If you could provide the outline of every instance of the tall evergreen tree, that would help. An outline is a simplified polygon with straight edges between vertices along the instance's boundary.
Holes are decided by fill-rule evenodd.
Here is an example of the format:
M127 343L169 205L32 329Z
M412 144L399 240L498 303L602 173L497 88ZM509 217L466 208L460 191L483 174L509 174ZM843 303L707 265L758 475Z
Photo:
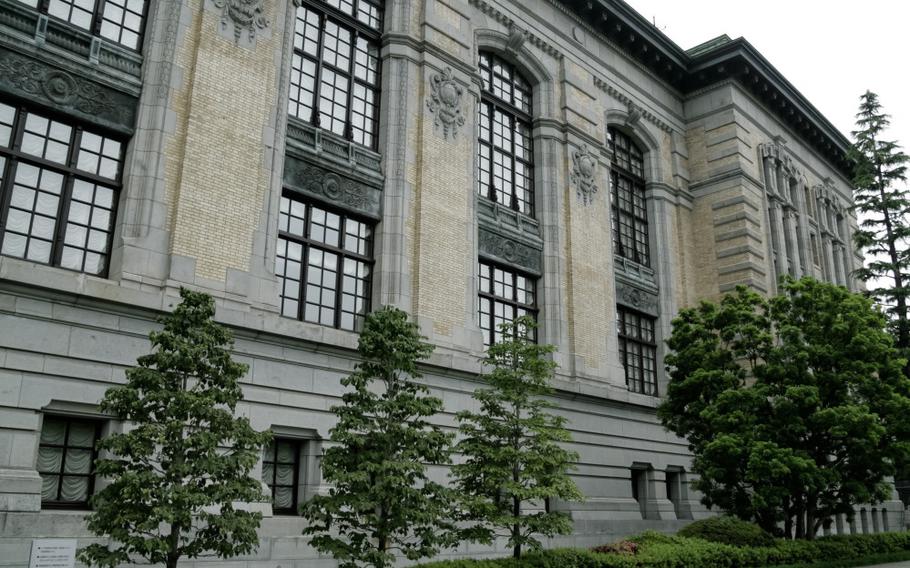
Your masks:
M463 454L465 461L452 467L452 474L462 499L465 518L473 523L462 533L470 540L489 543L497 536L507 537L515 558L520 557L523 546L539 548L540 544L534 535L570 534L573 529L571 519L565 514L540 508L554 498L578 502L584 498L567 473L579 456L559 445L570 441L564 418L547 412L556 405L543 398L554 391L549 382L557 365L547 357L555 348L551 345L538 345L527 336L536 324L532 318L525 316L501 327L504 340L489 347L483 364L491 370L481 377L490 387L476 390L473 397L481 404L478 412L464 411L457 415L462 437L455 450ZM532 503L538 506L530 510L525 506Z
M451 544L454 526L449 522L449 489L428 479L425 463L447 464L452 436L426 420L442 410L442 400L428 395L428 388L419 382L418 362L431 354L433 347L423 341L416 326L402 310L386 307L367 316L359 342L360 362L353 374L341 381L349 390L343 396L343 405L331 408L340 421L329 433L334 445L326 449L322 462L323 479L333 485L327 495L316 496L303 506L303 514L310 523L303 533L312 536L311 544L319 550L333 555L343 568L366 566L381 568L394 564L394 554L398 553L411 560L434 555L441 548Z
M100 441L97 448L110 452L112 457L96 461L96 473L113 481L93 498L94 511L87 517L88 528L98 536L110 536L110 544L95 543L80 551L80 560L86 564L111 567L141 559L146 562L176 568L179 559L213 555L223 558L252 552L258 545L257 530L262 514L235 509L234 502L263 501L260 482L248 476L270 434L253 431L247 418L235 417L235 408L243 395L238 380L247 372L247 366L231 360L232 333L212 320L215 312L214 300L206 294L181 289L182 300L173 313L163 318L164 329L149 334L155 352L138 358L138 366L126 371L127 384L109 389L101 403L101 409L132 424L127 433L114 434Z
M907 245L910 234L910 196L905 185L907 165L910 159L900 148L896 142L885 140L885 131L889 124L889 117L884 113L875 93L867 91L862 97L857 119L857 130L852 132L855 142L850 154L855 163L854 190L855 209L860 213L860 229L855 236L855 244L866 252L871 261L855 272L862 279L872 283L882 279L890 280L891 286L874 283L868 292L887 307L894 320L898 348L910 349L910 320L908 316L908 295L910 291L910 250Z

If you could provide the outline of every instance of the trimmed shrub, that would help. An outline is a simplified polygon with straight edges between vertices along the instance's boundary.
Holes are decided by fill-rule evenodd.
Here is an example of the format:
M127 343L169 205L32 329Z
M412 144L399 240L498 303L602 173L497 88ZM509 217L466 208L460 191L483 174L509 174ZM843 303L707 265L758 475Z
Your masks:
M700 520L690 524L679 531L678 536L693 538L698 538L709 541L743 547L757 547L774 546L774 537L755 524L730 516L717 516Z
M800 565L822 562L858 560L872 556L895 554L910 551L910 532L825 537L814 541L793 541L777 540L770 546L747 547L712 542L698 538L690 538L647 532L622 542L637 543L636 554L606 553L576 549L557 549L531 553L517 560L511 558L487 560L453 560L420 565L424 568L758 568L767 566Z

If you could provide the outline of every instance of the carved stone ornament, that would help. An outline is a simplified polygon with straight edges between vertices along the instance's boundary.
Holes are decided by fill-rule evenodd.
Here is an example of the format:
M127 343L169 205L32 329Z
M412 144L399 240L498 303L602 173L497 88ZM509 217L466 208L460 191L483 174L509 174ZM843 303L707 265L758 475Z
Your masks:
M250 41L254 41L257 28L264 29L270 25L263 13L263 0L212 0L215 6L222 10L222 27L227 28L230 22L233 26L235 41L238 45L243 29L247 30Z
M598 190L596 183L597 160L595 155L588 149L587 145L583 145L581 148L572 152L573 168L569 178L576 187L577 196L582 199L584 205L592 204L594 196Z
M380 190L347 177L337 174L294 157L288 156L285 162L285 172L284 177L286 185L318 199L339 205L345 208L352 209L372 217L378 217L380 213Z
M0 51L0 92L6 92L33 100L64 111L77 113L87 120L123 131L132 130L136 100L128 95L122 94L77 75L50 66L42 62L8 51Z
M435 114L434 127L442 127L444 138L448 138L450 131L454 141L458 128L466 122L461 110L461 100L464 90L453 78L451 67L446 67L442 74L436 73L431 76L430 85L431 89L430 97L427 101L427 106L430 112Z
M480 227L478 247L481 255L491 257L496 260L503 261L537 274L541 273L541 251Z
M658 311L658 299L655 294L641 290L637 288L621 282L616 282L616 289L618 301L622 304L652 315L657 315Z

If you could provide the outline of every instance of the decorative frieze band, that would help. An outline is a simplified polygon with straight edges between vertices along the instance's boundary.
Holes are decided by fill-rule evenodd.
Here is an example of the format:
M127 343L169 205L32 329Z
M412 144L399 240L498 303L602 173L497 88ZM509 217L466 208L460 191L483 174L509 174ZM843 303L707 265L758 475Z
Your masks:
M283 179L285 187L302 193L309 197L377 220L381 219L381 189L319 166L293 155L287 154L285 161Z
M49 107L54 110L106 128L128 134L134 130L138 99L73 73L68 72L39 60L8 50L0 50L0 92L24 99Z
M498 262L510 265L535 275L542 275L542 269L541 250L530 246L515 239L490 230L483 227L479 227L478 247L480 256Z
M658 294L641 289L624 282L617 280L615 284L616 290L617 302L622 305L642 312L654 316L659 316L659 307Z

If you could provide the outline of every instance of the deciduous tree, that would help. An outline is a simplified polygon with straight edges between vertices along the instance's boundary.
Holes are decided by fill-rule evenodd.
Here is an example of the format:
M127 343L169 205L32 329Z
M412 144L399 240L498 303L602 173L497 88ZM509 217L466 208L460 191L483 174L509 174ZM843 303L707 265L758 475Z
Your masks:
M482 363L490 370L480 377L490 386L475 391L474 397L480 404L479 412L463 411L457 415L462 437L455 449L464 456L464 462L453 466L452 473L461 498L465 515L472 523L463 533L467 539L489 543L497 536L507 537L515 558L519 558L523 547L540 548L536 535L550 536L572 533L571 518L561 512L549 511L546 506L551 498L579 502L583 497L567 473L579 456L561 446L571 440L563 418L549 412L555 405L544 397L554 392L550 384L556 365L548 356L555 348L550 345L538 345L528 337L535 325L533 318L525 316L502 326L502 341L490 346Z
M341 381L349 390L342 396L343 404L330 409L338 416L338 423L330 432L331 446L326 449L322 462L323 479L332 485L327 495L316 496L302 507L309 524L303 534L313 535L311 544L319 550L333 555L343 567L369 566L379 568L393 565L395 553L412 560L434 555L440 548L453 544L449 490L428 478L426 463L444 464L448 462L452 436L426 420L442 410L442 400L428 395L428 389L419 380L418 362L428 358L434 348L425 342L405 312L392 308L383 308L367 316L359 342L360 361L354 373Z
M210 295L181 289L182 301L171 314L163 318L164 329L150 333L153 353L139 357L137 366L126 371L127 384L109 389L101 403L101 409L129 423L129 431L110 435L99 442L98 449L111 454L96 463L96 474L112 480L92 500L94 510L87 518L88 528L97 535L110 537L109 544L93 544L80 551L80 560L86 564L112 567L137 560L176 568L179 559L206 556L229 557L254 551L258 545L257 530L262 514L238 509L234 503L262 501L261 484L248 475L270 434L253 431L247 418L235 416L236 406L243 399L239 379L247 372L247 366L231 360L232 333L212 320L216 309Z
M669 430L688 439L704 503L758 524L773 532L782 522L787 535L810 538L837 514L853 515L853 505L887 499L892 489L886 479L910 450L910 386L882 313L873 307L871 300L840 287L806 278L782 283L781 294L769 300L742 286L717 304L704 302L698 307L682 310L674 322L666 362L671 375L666 400L659 409L659 417Z

